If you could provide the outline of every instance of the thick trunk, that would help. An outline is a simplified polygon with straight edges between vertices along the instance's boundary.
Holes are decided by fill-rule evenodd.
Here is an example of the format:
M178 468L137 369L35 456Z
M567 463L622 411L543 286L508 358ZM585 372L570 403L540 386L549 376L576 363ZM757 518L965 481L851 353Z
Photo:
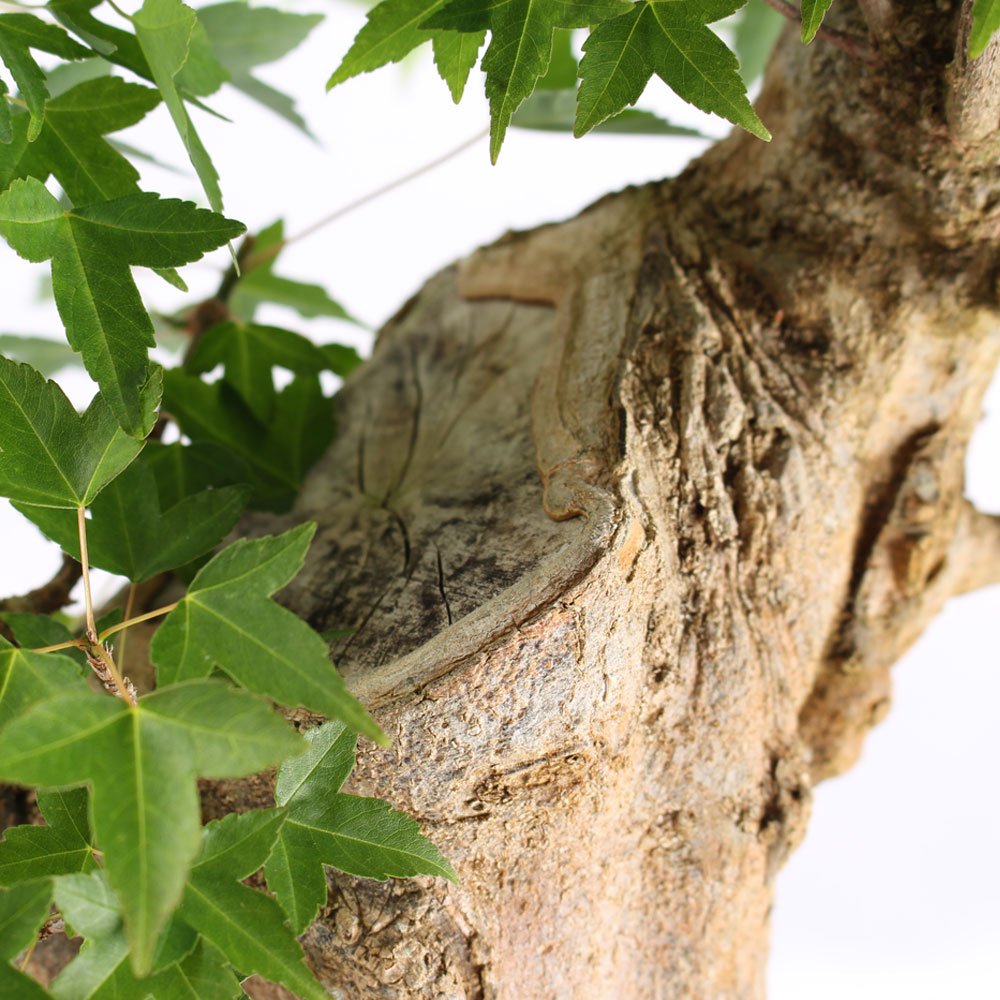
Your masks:
M365 751L354 783L415 813L455 864L462 882L375 885L332 875L329 908L305 939L324 979L348 998L761 998L773 877L804 829L812 783L851 764L867 729L887 711L890 667L948 596L986 580L1000 550L1000 534L962 500L963 455L1000 347L995 285L999 197L997 47L973 67L951 56L965 44L956 5L913 2L874 66L788 36L779 49L759 108L777 138L770 146L736 134L674 181L612 195L571 222L508 238L435 278L382 333L373 359L340 396L340 434L293 514L320 522L308 568L285 596L319 628L354 628L335 652L343 670L395 741L390 751Z

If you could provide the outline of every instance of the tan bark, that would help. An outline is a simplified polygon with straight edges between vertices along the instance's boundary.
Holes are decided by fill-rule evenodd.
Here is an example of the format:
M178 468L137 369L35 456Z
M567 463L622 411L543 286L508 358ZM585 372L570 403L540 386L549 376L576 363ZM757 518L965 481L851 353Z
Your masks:
M570 222L507 238L434 278L381 333L374 356L338 397L339 437L312 477L290 520L315 519L320 527L306 568L284 597L318 628L354 628L334 652L350 683L395 741L388 752L364 746L352 789L380 795L417 815L462 876L457 888L427 879L378 885L331 874L329 904L305 938L313 964L334 993L345 998L496 998L504 1000L747 1000L762 997L773 877L803 832L812 784L848 766L889 701L889 667L949 596L996 576L1000 529L962 500L963 455L1000 348L996 277L1000 199L998 47L971 66L960 56L969 24L955 1L906 0L871 66L819 42L804 49L790 33L780 44L759 109L776 138L769 146L737 133L676 179L610 196ZM265 800L263 789L233 782L208 789L208 811ZM838 27L862 31L858 5L840 0ZM261 519L250 530L273 531L283 523Z

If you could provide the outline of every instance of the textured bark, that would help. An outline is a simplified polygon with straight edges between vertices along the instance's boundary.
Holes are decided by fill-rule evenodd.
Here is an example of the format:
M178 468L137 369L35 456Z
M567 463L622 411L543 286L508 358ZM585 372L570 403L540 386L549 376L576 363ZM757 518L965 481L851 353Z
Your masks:
M339 996L355 998L761 998L774 875L803 832L812 784L847 767L889 703L889 668L949 596L993 578L1000 532L962 499L963 456L1000 348L996 277L1000 196L997 47L972 66L961 55L968 26L956 3L897 3L894 35L879 38L879 62L868 65L820 43L804 49L790 33L779 46L759 108L776 138L769 146L737 133L674 180L610 196L570 222L507 238L433 279L382 332L373 358L339 397L340 435L292 515L320 523L308 566L285 597L318 628L354 627L335 652L350 682L395 740L391 751L364 750L354 785L410 809L457 866L460 887L430 881L375 885L331 874L329 906L305 939L315 966ZM862 11L842 1L838 27L863 31Z

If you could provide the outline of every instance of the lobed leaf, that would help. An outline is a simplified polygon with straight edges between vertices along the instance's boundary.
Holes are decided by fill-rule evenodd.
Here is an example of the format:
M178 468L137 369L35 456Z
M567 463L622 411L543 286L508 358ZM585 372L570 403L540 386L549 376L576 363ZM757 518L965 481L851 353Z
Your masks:
M766 140L771 138L748 99L735 56L705 24L732 13L744 0L711 0L699 5L686 0L640 0L626 13L597 25L585 43L575 133L581 136L637 100L654 72L686 101L707 112L717 114Z
M301 947L284 920L284 915L274 899L240 883L263 864L284 820L284 810L258 810L241 814L232 814L206 827L202 852L185 889L180 911L182 917L244 974L254 973L287 987L304 1000L328 1000L328 994L313 978L306 965Z
M268 598L290 581L301 567L316 525L309 523L276 536L238 541L221 552L200 570L176 609L169 614L155 635L150 649L160 686L208 676L217 665L243 687L290 707L299 706L339 719L378 742L386 742L383 733L349 692L329 657L325 642L304 621Z
M22 503L49 507L74 508L90 505L103 488L137 456L144 443L123 433L102 395L96 396L84 414L78 415L56 382L47 381L29 365L19 364L0 357L0 494ZM145 388L146 407L154 408L159 397L159 368Z
M88 872L94 868L95 863L88 818L88 794L85 788L51 789L37 792L38 805L47 826L25 825L8 828L0 845L0 885L9 886L51 876Z
M148 348L155 344L152 326L130 273L129 266L172 267L200 259L206 251L216 248L243 231L244 226L184 202L142 193L66 211L37 178L14 182L0 197L0 231L19 255L36 263L51 259L53 291L71 346L81 353L85 365L126 433L143 438L153 424L158 397L149 391Z
M151 970L158 938L177 903L199 844L199 804L195 779L200 772L224 777L253 773L296 751L300 744L285 722L262 702L218 682L205 680L148 695L133 709L121 701L91 692L64 694L37 704L4 727L0 741L0 776L4 780L43 787L88 783L91 795L91 813L97 846L103 851L108 879L121 904L133 971L140 976Z

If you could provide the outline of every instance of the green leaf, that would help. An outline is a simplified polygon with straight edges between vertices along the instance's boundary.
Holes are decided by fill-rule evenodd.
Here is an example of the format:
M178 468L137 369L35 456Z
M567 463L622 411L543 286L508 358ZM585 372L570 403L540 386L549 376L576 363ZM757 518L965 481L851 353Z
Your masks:
M491 107L491 161L496 162L507 128L515 111L531 93L548 68L553 46L553 35L556 28L574 28L605 21L629 9L629 5L619 0L450 0L441 10L424 22L423 27L457 30L467 32L490 29L491 39L481 65L486 74L486 93Z
M48 654L36 653L11 645L0 636L0 727L34 704L67 689L82 691L88 689L75 662L67 657L52 653Z
M208 489L245 484L248 479L245 465L223 448L209 444L182 444L178 442L166 445L150 441L142 457L154 471L161 509L169 509L185 498Z
M252 319L257 306L262 303L268 303L287 306L306 318L327 317L357 323L355 319L320 286L277 276L273 272L279 253L271 251L283 240L283 223L279 220L256 235L254 245L255 255L268 255L266 259L244 272L231 298L230 305L232 314L248 321Z
M582 79L575 130L581 136L638 99L654 71L683 99L708 112L718 114L765 140L771 138L748 100L736 57L706 26L706 22L719 19L739 7L743 0L712 0L704 5L685 0L640 0L624 15L602 22L584 43L585 55L581 63Z
M46 647L72 641L75 636L64 623L49 615L9 612L3 612L0 616L13 633L18 645L28 649ZM69 657L80 669L84 676L89 676L90 671L83 652L77 649L66 649L59 654Z
M11 108L7 98L9 91L5 82L0 78L0 143L5 144L10 144L13 140L13 132L12 125Z
M982 54L1000 26L1000 0L975 0L972 11L973 19L973 25L970 36L970 58L976 58Z
M327 885L323 870L324 864L361 877L380 879L430 874L456 881L455 872L430 841L421 835L416 821L380 800L343 794L337 791L354 765L355 739L340 723L329 723L309 734L310 750L304 755L286 763L279 771L275 792L276 802L287 807L288 815L265 867L268 885L288 915L294 930L299 934L312 922L327 897Z
M74 508L90 505L103 488L131 462L142 448L143 443L122 432L102 395L96 396L84 414L78 415L58 385L45 379L30 366L16 363L0 357L0 494L19 502L51 507ZM159 386L157 369L157 382L151 381L147 394L153 397L150 408L155 407Z
M145 0L142 7L132 18L136 38L148 64L150 71L186 149L212 208L221 214L223 205L218 175L191 121L176 80L190 58L192 38L199 23L196 12L178 0Z
M769 6L762 0L750 0L738 14L733 30L733 48L739 60L741 76L748 85L757 80L762 74L776 42L787 21L781 14Z
M80 358L63 339L57 340L39 336L4 334L0 336L0 354L10 359L31 365L47 378L64 368L80 366Z
M186 203L143 193L66 211L36 178L15 182L0 197L0 231L19 255L34 262L52 260L53 292L72 347L81 353L86 366L124 429L135 437L146 436L155 418L155 398L143 392L149 379L148 348L154 345L152 325L133 281L128 266L173 267L200 259L206 251L216 248L243 231L242 225Z
M301 947L285 922L284 915L274 899L240 883L262 865L284 820L283 810L260 810L241 814L232 814L206 827L202 855L192 871L180 909L181 916L245 975L257 974L270 981L282 984L304 1000L329 1000L329 993L314 980L305 963Z
M151 968L158 938L178 900L199 844L199 804L195 776L237 776L257 771L296 751L300 743L281 718L249 694L208 679L145 696L134 709L119 700L91 692L62 695L36 705L4 727L0 744L0 778L29 785L52 786L87 783L91 791L91 813L97 846L103 851L108 879L121 902L133 971L140 976Z
M389 63L398 62L418 46L432 38L434 33L421 27L427 18L442 7L446 0L384 0L369 11L366 23L359 32L337 70L332 74L327 83L327 90L361 73L369 72Z
M276 394L272 373L273 367L280 367L299 374L316 374L329 367L326 356L317 346L303 336L281 328L232 322L225 322L212 327L197 341L185 361L185 369L193 373L210 372L218 363L224 366L226 380L240 396L254 415L264 424L271 420Z
M440 75L447 85L456 104L460 102L470 73L478 60L480 50L485 40L486 31L475 33L449 32L440 32L435 34L432 41L434 60Z
M210 385L175 368L166 374L164 407L177 421L184 434L196 442L206 442L224 447L245 463L253 490L251 506L282 512L290 507L306 472L325 451L333 436L333 412L330 400L323 396L318 376L298 376L274 399L271 418L267 425L260 424L223 379Z
M227 2L200 8L198 14L216 57L230 73L232 85L308 133L305 122L295 109L292 99L254 77L250 71L253 67L275 61L296 48L322 19L322 15L311 14L303 15L266 7L250 7L242 2Z
M240 540L222 551L200 570L176 609L169 614L154 636L151 653L160 686L209 675L217 665L243 687L290 707L299 706L343 720L354 729L383 744L386 737L350 693L330 660L325 642L304 621L268 598L298 574L316 526L310 522L276 536Z
M136 124L160 102L158 93L150 88L113 77L105 76L79 84L48 103L45 124L34 144L28 148L27 170L35 177L44 181L50 174L56 177L69 199L77 206L108 200L137 192L139 173L131 164L104 136Z
M91 12L103 0L49 0L47 7L62 24L105 60L126 68L149 81L153 79L151 71L136 38L132 33L106 24L94 18Z
M826 13L832 4L834 0L802 0L801 7L801 35L803 43L809 43L814 39Z
M85 788L39 790L38 797L39 809L47 822L47 826L25 825L8 828L0 845L0 885L9 886L50 876L92 871L95 865L87 814L88 795Z
M87 527L89 560L92 565L125 577L138 584L162 572L183 566L216 546L235 524L246 503L249 488L236 486L205 490L184 497L170 507L162 508L157 482L152 467L141 457L113 481L93 503ZM36 524L46 535L76 559L80 558L77 519L75 513L16 504L17 509Z
M6 963L0 962L0 996L16 998L19 1000L51 1000L51 995L47 992L33 979Z
M47 879L43 881L28 883L0 891L0 960L10 960L33 943L42 925L49 916L53 891L52 882Z
M60 27L46 23L33 15L19 13L0 15L0 56L16 82L29 112L28 141L33 141L40 132L45 114L45 105L49 95L45 85L45 75L28 50L35 49L67 59L85 58L90 52L72 40Z

